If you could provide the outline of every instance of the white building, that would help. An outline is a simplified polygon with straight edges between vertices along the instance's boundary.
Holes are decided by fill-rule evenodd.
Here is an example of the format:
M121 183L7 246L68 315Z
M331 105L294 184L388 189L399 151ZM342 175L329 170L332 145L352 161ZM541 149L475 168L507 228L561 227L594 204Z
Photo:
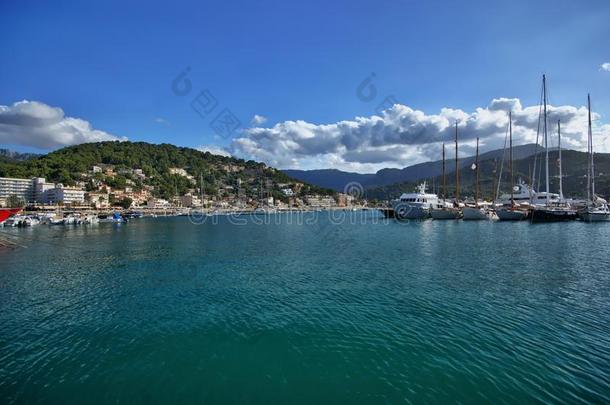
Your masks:
M150 208L169 208L171 204L167 200L159 198L149 198L147 201L147 207Z
M6 205L6 200L13 195L26 202L33 202L35 199L32 179L6 178L0 178L0 205Z
M77 188L69 188L65 187L61 184L48 183L44 178L20 179L16 178L0 178L0 205L6 205L6 200L9 196L14 195L27 203L33 203L56 204L59 202L66 204L76 204L84 202L84 190Z
M55 188L55 184L46 182L45 178L33 178L34 191L34 195L35 201L40 203L44 203L46 198L45 196L48 190Z
M291 197L295 195L294 191L290 188L283 188L281 190L284 195L288 197Z
M80 204L84 203L85 191L81 189L64 187L62 183L57 183L54 188L49 189L44 192L43 199L41 202L48 204L56 204L61 203L65 205L72 204Z
M307 195L305 198L308 205L316 207L331 207L336 206L336 201L332 197L316 195Z

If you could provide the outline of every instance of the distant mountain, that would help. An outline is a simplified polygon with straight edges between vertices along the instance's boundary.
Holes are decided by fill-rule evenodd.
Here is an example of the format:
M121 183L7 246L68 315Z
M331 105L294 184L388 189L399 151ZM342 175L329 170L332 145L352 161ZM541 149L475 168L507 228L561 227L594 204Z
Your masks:
M13 151L8 149L0 148L0 158L5 158L2 160L23 161L35 158L41 155L38 154L32 153L21 153Z
M413 181L420 179L431 178L441 175L442 169L442 160L422 163L406 167L402 169L383 169L373 174L363 174L347 172L334 169L310 170L282 170L289 176L318 186L332 189L338 191L343 191L346 185L351 182L357 182L366 188L372 188ZM514 160L522 159L534 155L536 144L527 144L513 148ZM497 159L501 161L504 150L498 149L481 154L480 161ZM470 167L475 159L474 157L460 158L459 167ZM446 174L454 172L455 159L446 159ZM447 149L448 157L451 153L451 149Z
M587 153L565 149L562 153L563 171L563 185L564 195L571 197L582 197L586 196ZM433 177L427 176L419 179L387 185L369 188L366 191L366 198L385 200L398 197L402 192L412 192L420 180L428 180L428 190L440 194L442 190L442 179L438 176ZM500 167L494 159L484 158L483 154L480 160L480 185L481 195L488 199L492 197L497 186L498 177L500 173ZM605 197L610 196L610 153L599 153L595 155L596 179L596 193ZM472 159L460 171L460 195L464 197L474 195L475 177L476 171L471 169ZM534 166L534 155L523 158L514 161L515 182L520 178L529 183ZM558 172L558 150L551 150L549 154L550 192L558 192L559 181ZM536 172L534 188L538 191L544 191L545 187L544 168L544 160L539 157L536 163ZM500 187L500 192L510 192L509 165L505 162L502 171L502 181ZM448 197L453 197L455 193L455 176L453 172L446 176L446 189Z

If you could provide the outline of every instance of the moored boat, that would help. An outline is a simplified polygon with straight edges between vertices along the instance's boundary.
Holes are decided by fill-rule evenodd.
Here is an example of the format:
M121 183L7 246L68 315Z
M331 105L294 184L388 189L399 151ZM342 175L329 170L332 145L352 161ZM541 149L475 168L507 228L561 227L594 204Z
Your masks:
M454 207L452 203L444 201L439 201L439 204L430 211L430 216L431 214L432 219L439 220L450 220L459 219L462 214L459 208Z
M473 167L476 171L475 190L475 197L474 202L470 204L466 204L462 210L463 220L487 220L494 219L495 215L490 203L482 202L479 201L479 196L480 192L479 188L480 182L479 153L479 139L477 136L476 143L476 155L475 162Z
M463 220L488 220L497 219L494 211L491 207L489 203L478 203L471 205L466 205L463 209L462 207Z
M442 191L441 197L438 201L436 205L432 206L430 213L431 218L437 220L451 220L457 219L461 217L461 213L459 208L455 207L454 204L446 200L446 182L445 159L445 145L443 142L442 149Z
M517 205L501 206L495 210L499 220L502 221L520 221L528 219L530 214L530 210L521 206Z
M558 121L558 150L559 192L557 202L553 202L554 195L549 191L549 147L547 125L547 105L546 76L543 74L543 91L542 95L543 109L543 127L545 154L545 164L546 192L536 194L537 201L544 197L545 205L535 205L531 212L531 223L569 221L577 219L577 211L570 206L563 198L562 183L562 166L561 143L561 130L560 121Z
M583 211L579 212L579 216L583 221L588 222L605 222L610 221L610 209L607 203L602 203L598 205L589 206Z
M18 214L22 209L23 208L0 208L0 224L4 223L5 221L14 215Z
M424 219L429 218L432 207L438 205L438 196L435 194L426 193L426 183L425 181L417 187L417 191L413 193L404 193L397 199L392 201L391 205L394 213L394 218L401 220L410 219Z
M588 95L588 155L587 186L587 201L585 206L579 213L579 217L586 222L603 222L610 221L610 209L606 201L595 194L595 170L594 161L593 142L590 95Z
M529 201L532 197L532 192L526 185L522 184L516 187L514 181L513 158L512 131L512 111L509 111L509 161L510 167L511 189L510 195L505 197L504 204L501 206L495 209L498 219L502 221L519 221L527 219L529 216L529 211L528 207L522 206L515 201L515 192L520 193L517 195L525 201ZM501 174L498 184L499 186L501 183Z

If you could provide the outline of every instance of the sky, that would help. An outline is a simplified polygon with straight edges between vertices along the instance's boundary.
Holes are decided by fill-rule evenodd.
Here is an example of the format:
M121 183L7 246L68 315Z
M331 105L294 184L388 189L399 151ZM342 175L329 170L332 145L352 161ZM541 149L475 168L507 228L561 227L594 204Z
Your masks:
M442 142L451 142L456 119L464 155L472 153L476 137L480 137L482 151L503 147L509 109L513 109L515 143L535 142L542 73L548 77L550 143L556 142L556 119L562 119L562 145L574 149L586 149L586 96L591 92L596 150L610 152L610 1L595 1L465 1L262 1L252 2L227 0L187 2L63 2L0 2L0 147L21 151L44 152L79 143L111 139L175 144L264 162L275 167L309 169L332 168L363 173L438 159Z

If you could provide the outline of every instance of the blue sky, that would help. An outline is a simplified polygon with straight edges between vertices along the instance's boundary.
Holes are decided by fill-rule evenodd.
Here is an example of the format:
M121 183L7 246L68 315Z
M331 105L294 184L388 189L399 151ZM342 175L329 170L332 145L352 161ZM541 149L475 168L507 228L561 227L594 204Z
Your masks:
M610 72L600 68L610 61L610 1L513 1L509 2L395 1L329 1L117 2L3 2L0 6L0 45L3 56L0 66L0 105L9 108L20 100L37 101L51 107L61 108L66 116L88 121L92 128L117 137L194 147L205 145L224 148L239 156L251 156L280 166L308 168L326 166L365 171L385 166L399 166L427 157L422 151L401 150L402 161L345 161L346 149L292 148L289 160L272 159L281 150L260 137L285 135L283 129L251 135L250 149L215 134L210 124L217 112L227 107L246 129L255 113L268 119L257 126L270 128L282 122L301 120L314 126L376 115L375 109L385 96L393 95L399 103L433 116L446 107L471 113L500 97L518 98L524 108L538 103L541 73L548 73L551 104L581 107L591 91L599 124L610 122ZM204 88L218 101L215 111L203 118L190 107L191 100ZM171 92L172 79L189 66L193 92L181 97ZM377 96L369 103L356 96L357 86L374 71ZM34 142L22 142L6 136L3 146L24 150L34 150ZM308 134L317 135L319 128L310 126ZM43 149L53 149L53 143L43 144Z

